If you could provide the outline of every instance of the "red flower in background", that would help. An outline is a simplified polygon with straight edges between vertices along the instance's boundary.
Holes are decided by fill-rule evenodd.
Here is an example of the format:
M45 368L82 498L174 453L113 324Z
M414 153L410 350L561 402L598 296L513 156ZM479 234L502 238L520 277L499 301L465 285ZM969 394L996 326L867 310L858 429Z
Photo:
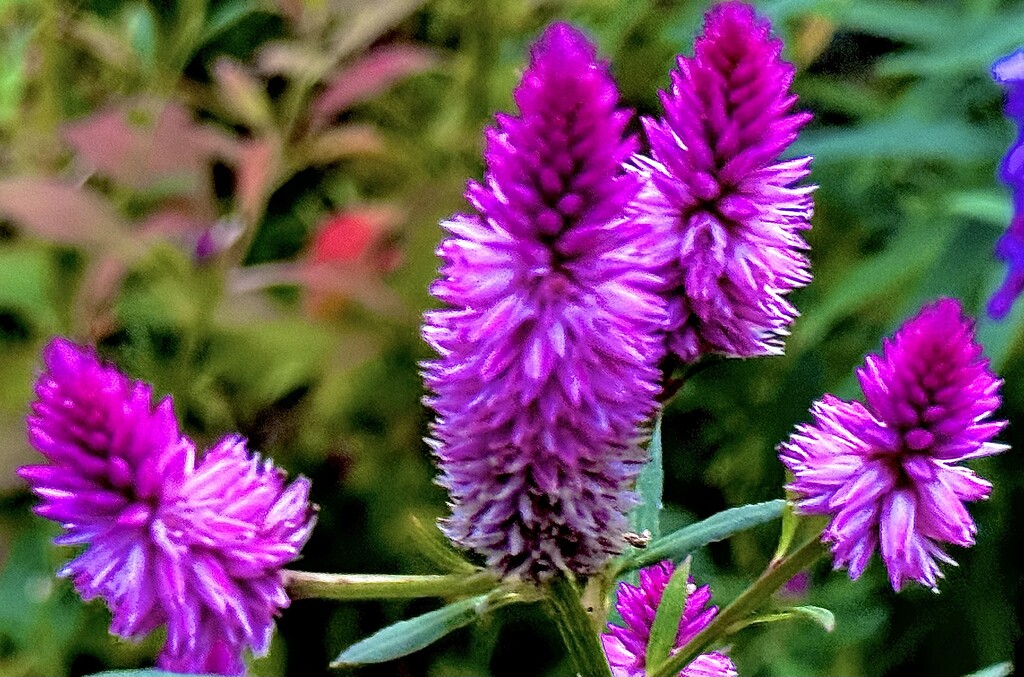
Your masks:
M322 221L314 235L304 261L306 288L305 301L307 312L318 317L330 316L342 309L353 296L346 291L345 279L357 284L359 280L383 275L397 268L402 259L394 241L395 227L400 217L393 209L362 207L332 214Z
M369 249L375 240L378 232L376 227L361 212L345 212L331 216L323 222L314 237L309 259L314 263L347 262L360 260Z

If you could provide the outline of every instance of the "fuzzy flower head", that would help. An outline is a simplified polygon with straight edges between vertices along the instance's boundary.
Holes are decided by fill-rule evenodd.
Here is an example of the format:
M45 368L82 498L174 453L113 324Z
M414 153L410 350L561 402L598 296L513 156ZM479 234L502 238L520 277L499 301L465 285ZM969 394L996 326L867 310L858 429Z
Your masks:
M425 380L433 394L426 401L438 413L432 439L442 473L440 483L450 491L452 514L441 526L456 544L480 552L502 574L539 578L559 569L590 574L622 548L626 512L635 500L630 488L645 458L639 426L655 411L665 313L659 293L664 284L647 252L652 230L646 222L622 217L625 205L638 193L640 181L620 168L637 146L622 135L630 114L617 108L618 95L606 65L596 59L594 47L574 28L555 23L532 48L530 63L515 94L519 115L497 115L497 126L487 133L485 180L468 184L467 197L477 213L456 215L443 224L450 236L438 247L443 266L431 292L448 307L427 313L422 333L440 357L425 365Z
M795 70L780 58L783 43L771 37L771 25L746 4L728 1L712 8L706 15L704 33L697 39L693 57L679 56L677 69L671 73L671 89L661 94L664 117L643 120L653 158L635 157L638 172L650 180L652 188L646 207L664 223L669 272L670 351L687 363L711 353L737 358L782 353L782 338L798 313L785 295L811 281L801 231L810 227L813 187L794 185L808 174L811 157L779 161L811 114L790 112L797 98L789 90Z
M86 548L58 573L70 579L84 599L103 598L112 612L111 633L136 640L162 625L167 625L167 641L158 662L163 669L184 672L243 673L242 655L247 646L262 655L268 650L275 615L289 603L278 572L298 555L313 526L308 480L300 479L287 486L283 472L247 452L243 439L228 436L199 459L192 442L179 432L170 397L153 407L150 386L127 378L112 366L101 362L92 351L58 337L44 349L45 371L40 375L28 425L29 441L49 462L20 468L19 473L41 500L35 512L62 525L64 532L55 542Z
M617 589L616 608L626 626L608 625L608 631L601 638L614 677L641 677L645 676L647 647L658 607L674 570L673 562L666 561L639 571L639 587L622 582ZM717 607L709 605L711 595L710 586L695 587L691 576L687 597L675 643L675 649L681 648L709 624L717 612ZM698 656L679 673L680 677L737 677L737 671L731 660L721 653L714 652Z
M1014 121L1018 128L1018 135L1000 165L999 178L1012 191L1014 208L1012 220L1007 230L996 244L996 256L1008 264L1008 270L1006 280L989 301L988 312L992 318L1001 319L1007 314L1017 298L1024 290L1024 49L1020 49L996 62L992 69L993 79L1007 88L1006 115Z
M992 486L959 462L1004 451L1008 447L990 441L1007 422L990 419L1000 403L1000 380L993 375L973 334L973 326L956 300L944 299L924 308L883 344L882 355L869 355L857 373L866 402L846 402L828 394L812 408L814 423L801 426L779 449L781 461L795 474L790 488L800 497L797 507L803 513L828 515L832 518L822 537L832 545L836 566L848 566L851 578L860 577L874 551L879 548L893 588L898 591L908 579L935 589L941 573L937 561L954 563L942 549L942 543L972 546L977 528L963 503L987 498Z

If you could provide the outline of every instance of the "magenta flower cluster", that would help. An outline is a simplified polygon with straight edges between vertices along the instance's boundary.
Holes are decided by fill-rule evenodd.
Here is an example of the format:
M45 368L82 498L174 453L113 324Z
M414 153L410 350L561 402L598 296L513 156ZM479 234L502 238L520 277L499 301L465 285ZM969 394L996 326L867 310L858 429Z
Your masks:
M779 156L795 140L799 129L810 119L810 113L791 113L796 97L789 92L795 69L780 58L782 43L772 37L770 24L745 3L727 2L713 7L706 16L704 33L697 39L692 57L679 56L670 91L660 94L665 115L660 119L643 119L653 158L638 156L634 162L656 189L647 206L663 222L668 261L670 327L668 334L669 349L685 363L709 354L742 357L782 354L782 338L798 313L785 295L811 280L801 232L810 227L813 187L795 185L809 173L810 157L779 161Z
M637 141L622 136L631 114L617 108L618 95L606 65L596 59L594 48L576 29L553 24L533 47L530 63L515 94L519 115L497 115L497 127L487 133L485 181L470 183L466 195L475 213L457 215L443 224L450 235L438 248L443 266L431 292L447 306L426 314L423 335L439 356L424 367L430 405L438 414L432 442L453 507L443 527L455 543L483 554L489 564L506 574L539 578L559 569L591 574L622 548L626 510L635 502L630 489L643 461L643 426L657 407L663 358L669 349L687 362L709 352L741 357L780 352L780 337L796 313L783 295L810 280L799 232L809 226L811 188L793 186L806 174L809 160L777 161L808 116L788 113L796 99L787 92L794 70L779 58L780 43L770 37L770 26L746 5L727 2L712 9L692 60L681 57L662 121L645 121L654 158L637 155Z
M168 636L158 661L163 669L188 673L242 674L245 649L262 655L268 650L276 614L289 603L279 571L297 557L313 526L314 514L308 500L309 482L302 477L287 485L284 473L247 451L244 439L228 435L202 456L179 430L170 397L153 406L152 389L100 361L92 350L58 337L44 349L45 371L39 376L28 426L30 443L48 459L46 464L25 466L18 471L41 501L35 512L62 525L64 531L56 543L86 548L58 573L69 578L84 599L102 598L112 611L111 633L135 640L165 624Z
M617 587L616 608L624 622L623 626L608 624L608 631L600 637L614 677L645 677L647 648L657 610L675 568L670 560L640 570L638 587L624 582ZM691 576L677 636L674 645L676 649L681 648L709 624L717 612L717 607L710 606L711 592L709 586L696 587ZM722 653L712 652L697 657L679 673L679 677L737 677L737 671L732 661Z
M991 441L1007 422L991 418L1000 403L1000 380L991 372L973 333L973 324L954 299L944 299L926 307L883 343L882 355L869 355L857 373L866 403L850 402L828 395L813 406L814 423L801 426L779 450L781 460L794 474L789 488L798 495L800 512L832 517L822 537L831 544L836 566L848 566L851 579L859 577L878 548L894 589L898 591L910 579L935 590L940 573L938 561L953 563L941 545L972 546L977 527L963 503L987 498L992 486L960 463L971 459L999 453L1008 447Z
M538 579L558 570L592 573L623 547L627 510L634 503L631 487L645 458L640 427L656 410L666 314L659 292L664 283L645 245L654 231L648 222L623 216L626 204L640 192L639 179L621 167L636 149L635 139L622 137L630 115L617 107L618 94L605 64L596 59L594 47L574 28L555 23L532 48L530 63L515 94L519 116L498 115L498 126L487 133L485 182L470 184L466 194L476 213L457 215L442 225L451 235L440 245L441 277L431 290L448 307L427 313L422 333L440 357L425 365L425 380L433 394L427 401L439 414L433 429L442 485L450 491L452 513L442 526L453 542L484 554L489 565L506 574Z

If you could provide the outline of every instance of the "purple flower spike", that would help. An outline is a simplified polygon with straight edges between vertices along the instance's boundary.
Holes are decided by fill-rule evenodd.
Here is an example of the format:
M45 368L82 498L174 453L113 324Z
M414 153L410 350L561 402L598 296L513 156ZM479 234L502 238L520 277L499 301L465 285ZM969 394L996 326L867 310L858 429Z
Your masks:
M162 668L180 672L236 675L243 673L242 653L249 646L258 654L267 653L275 615L288 604L279 571L297 556L313 525L313 514L308 502L309 481L301 478L287 486L283 472L247 452L242 438L228 436L197 461L194 444L179 432L170 397L153 408L151 388L100 362L92 351L58 337L43 350L46 369L38 379L27 430L31 444L49 460L49 464L22 467L19 472L41 501L35 512L64 526L65 533L55 540L59 545L86 545L84 552L65 566L58 575L70 578L84 599L103 598L112 612L111 633L135 640L166 623L167 641L158 662Z
M869 355L857 373L867 403L846 402L828 394L812 408L815 423L798 426L796 433L779 447L780 459L795 475L789 488L801 496L797 506L802 513L832 516L822 538L831 543L836 566L848 566L851 579L859 577L879 546L893 588L898 592L907 580L915 580L935 590L941 573L936 560L954 564L940 544L973 545L976 527L963 502L987 499L992 486L959 462L1004 451L1008 446L990 441L1007 423L989 419L1000 404L1000 380L993 375L973 334L973 325L954 299L944 299L926 307L884 343L882 355Z
M1018 127L1018 135L1000 165L999 176L1003 183L1009 187L1013 195L1014 215L1007 230L997 243L996 256L1007 263L1009 267L1006 280L988 302L988 315L995 319L1002 319L1009 311L1015 301L1024 290L1024 48L998 60L993 66L992 74L995 81L1006 86L1008 91L1005 109L1007 115L1015 121Z
M533 47L531 61L515 94L520 115L497 115L498 126L487 133L485 182L470 182L466 196L478 213L457 215L443 224L451 235L440 245L441 273L431 292L449 307L426 313L423 334L440 358L425 365L425 381L433 394L426 401L438 414L432 441L442 473L439 483L450 491L452 514L441 526L455 543L483 554L489 565L506 575L540 579L559 569L591 574L623 547L627 510L636 501L630 489L645 458L640 427L656 409L666 316L660 291L664 284L646 250L654 229L644 220L623 217L624 207L639 192L640 180L620 169L637 145L622 135L630 114L616 108L618 94L605 64L596 60L594 47L572 27L555 23Z
M675 568L670 560L639 571L640 587L624 583L620 584L617 592L616 607L625 624L624 628L609 623L608 630L601 638L614 677L641 677L645 676L647 648L657 609ZM709 605L711 594L709 586L695 587L690 577L689 589L675 644L676 649L681 648L709 624L717 612L717 607ZM736 677L738 673L732 661L725 655L715 652L698 656L679 673L680 677Z
M811 281L801 231L808 229L813 207L811 186L794 186L809 173L810 156L779 162L779 155L796 139L798 130L811 118L810 113L789 113L797 98L789 92L795 69L780 58L782 43L771 37L771 25L746 4L730 1L713 7L706 16L704 34L697 39L693 58L679 56L670 91L661 93L664 118L643 120L654 159L637 156L634 160L640 174L650 179L655 190L646 207L664 222L670 269L669 308L670 315L669 350L687 363L709 353L738 357L782 354L782 338L798 312L784 296Z

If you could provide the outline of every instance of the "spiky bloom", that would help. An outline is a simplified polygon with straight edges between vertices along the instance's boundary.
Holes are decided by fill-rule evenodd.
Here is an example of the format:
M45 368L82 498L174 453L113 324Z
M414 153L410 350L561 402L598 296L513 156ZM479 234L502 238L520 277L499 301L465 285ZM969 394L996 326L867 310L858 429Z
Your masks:
M999 177L1012 191L1014 210L1010 225L998 242L996 248L996 256L1009 264L1006 280L989 301L988 312L992 318L1001 319L1007 314L1015 301L1024 290L1024 49L1020 49L993 64L992 74L995 81L1007 87L1006 113L1018 126L1018 135L1000 165Z
M779 450L781 460L795 475L789 488L799 495L798 509L804 513L832 516L822 538L831 543L836 566L848 565L851 578L859 577L878 546L893 588L898 591L907 580L915 580L933 589L942 575L936 560L954 563L942 549L942 543L971 546L977 529L963 502L987 499L992 486L959 462L1004 451L1008 447L990 441L1007 422L989 419L1000 404L1000 380L993 375L973 334L973 325L954 299L944 299L925 307L883 344L882 355L869 355L857 373L866 403L844 401L828 394L812 408L814 423L801 426Z
M639 586L621 582L617 591L616 608L625 623L624 627L611 624L601 638L614 677L641 677L645 675L647 649L656 613L674 569L672 561L665 561L639 571ZM674 648L681 648L709 624L717 612L717 607L709 605L711 595L710 586L696 587L690 577L688 592ZM682 677L736 677L737 671L732 661L720 652L699 655L678 674Z
M487 136L485 181L468 186L467 197L477 213L456 215L443 225L451 235L440 245L441 273L431 292L449 307L425 314L424 336L440 357L425 365L425 380L433 395L425 401L437 411L433 442L442 473L439 482L450 491L452 514L441 525L453 542L483 554L490 565L505 574L539 579L558 569L591 573L622 547L627 525L624 514L635 500L629 489L646 457L639 444L640 426L655 411L665 314L658 290L664 281L652 272L643 240L652 230L644 221L621 218L625 203L636 195L640 182L619 168L637 145L622 136L630 114L616 108L618 96L605 64L596 60L594 47L572 27L556 23L533 45L531 61L514 96L520 115L500 115Z
M301 478L287 486L283 472L247 452L243 439L229 435L198 459L193 443L179 432L170 397L153 407L151 386L125 377L113 366L100 362L93 351L58 337L44 349L45 370L38 379L27 432L31 443L50 463L23 467L18 471L41 500L35 512L64 526L64 533L55 540L59 545L85 545L85 550L58 573L70 579L84 599L103 598L112 612L111 633L127 638L139 638L162 625L167 625L167 640L158 662L165 669L193 673L242 674L242 653L249 646L259 655L267 652L275 615L289 603L280 579L280 568L297 557L313 525L308 481Z
M638 172L650 179L657 195L646 206L665 222L670 271L669 308L670 315L669 350L687 363L709 353L739 358L782 353L782 339L798 312L785 295L811 281L801 231L810 227L813 187L794 185L809 173L810 156L779 162L779 155L795 140L799 129L811 118L808 113L790 113L797 98L789 92L795 69L780 58L782 43L771 37L771 25L745 4L727 1L712 8L706 16L704 32L696 41L693 57L679 56L669 92L662 92L663 119L643 119L653 158L635 157Z

